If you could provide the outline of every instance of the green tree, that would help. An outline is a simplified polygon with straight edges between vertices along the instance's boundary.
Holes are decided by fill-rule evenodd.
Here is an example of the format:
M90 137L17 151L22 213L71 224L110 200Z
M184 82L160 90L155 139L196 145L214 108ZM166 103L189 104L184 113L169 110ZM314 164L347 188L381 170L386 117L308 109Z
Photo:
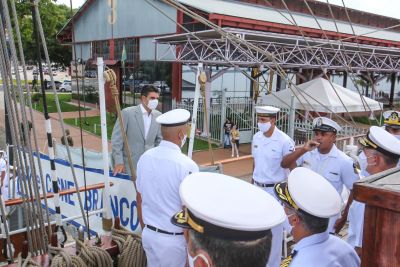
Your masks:
M71 47L67 46L63 46L57 41L56 36L57 32L61 29L71 16L70 8L65 5L59 5L53 0L41 0L39 3L39 10L45 37L50 59L53 62L66 65L70 64L72 54L71 51ZM36 61L35 50L36 52L35 38L33 30L32 11L32 2L29 0L17 0L16 3L17 14L20 26L21 37L22 41L25 58L26 62L32 62ZM44 59L44 55L42 52L42 59Z

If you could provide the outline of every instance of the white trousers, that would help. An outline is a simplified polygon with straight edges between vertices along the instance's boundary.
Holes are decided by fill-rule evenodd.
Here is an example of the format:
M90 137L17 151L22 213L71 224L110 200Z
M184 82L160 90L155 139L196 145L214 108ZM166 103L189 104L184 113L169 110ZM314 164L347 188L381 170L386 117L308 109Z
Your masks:
M362 247L363 230L364 220L365 204L354 200L351 205L349 210L348 221L349 219L349 224L347 242L353 247Z
M147 259L147 267L184 267L186 263L187 253L186 247L186 243L185 239L183 235L179 235L175 236L155 232L145 227L142 233L142 239L143 247L145 251Z
M271 250L268 262L267 263L267 267L279 267L282 259L282 253L283 235L283 231L284 229L288 232L290 233L291 227L289 223L287 217L285 221L285 222L271 229L272 235L272 241ZM274 188L272 187L263 187L257 186L260 188L262 189L271 195L272 195L276 200L277 198L274 192ZM255 184L253 185L258 186Z

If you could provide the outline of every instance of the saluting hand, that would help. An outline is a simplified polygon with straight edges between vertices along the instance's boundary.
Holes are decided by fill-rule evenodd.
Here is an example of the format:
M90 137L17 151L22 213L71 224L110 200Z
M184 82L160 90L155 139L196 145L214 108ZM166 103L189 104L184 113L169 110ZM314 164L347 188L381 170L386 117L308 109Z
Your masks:
M311 151L319 146L321 144L318 142L313 140L309 140L303 147L305 150L310 151Z

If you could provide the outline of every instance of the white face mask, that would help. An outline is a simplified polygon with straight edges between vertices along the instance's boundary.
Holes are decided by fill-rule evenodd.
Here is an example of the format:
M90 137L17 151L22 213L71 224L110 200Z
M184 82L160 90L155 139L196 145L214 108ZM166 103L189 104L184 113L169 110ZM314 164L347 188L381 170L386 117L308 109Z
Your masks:
M187 138L187 136L186 133L181 141L181 148L185 145Z
M187 252L188 260L189 267L194 267L194 264L197 259L198 258L202 258L205 262L206 264L207 262L207 266L211 266L210 265L207 259L203 254L199 254L194 257L194 258L188 253Z
M158 104L158 99L151 99L150 101L149 99L148 105L147 105L149 109L154 110L157 108Z
M270 122L262 123L259 122L258 125L259 130L264 133L268 131L271 127L272 126Z
M358 157L360 168L361 171L366 171L366 169L367 165L368 165L366 156L364 152L361 152Z

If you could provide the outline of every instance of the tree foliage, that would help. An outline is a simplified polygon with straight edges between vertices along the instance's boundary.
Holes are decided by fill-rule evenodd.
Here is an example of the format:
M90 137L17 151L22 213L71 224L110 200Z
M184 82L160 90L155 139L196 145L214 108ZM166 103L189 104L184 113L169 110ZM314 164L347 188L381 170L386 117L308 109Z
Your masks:
M61 45L57 40L56 37L57 32L65 25L71 16L70 8L65 5L58 5L55 0L41 0L39 3L39 10L49 55L51 61L60 64L69 65L71 60L72 55L70 46ZM21 36L25 58L26 62L36 62L36 51L35 36L33 28L32 11L32 2L29 0L17 0L16 3L17 14L20 27ZM42 61L44 58L44 54L42 49Z

